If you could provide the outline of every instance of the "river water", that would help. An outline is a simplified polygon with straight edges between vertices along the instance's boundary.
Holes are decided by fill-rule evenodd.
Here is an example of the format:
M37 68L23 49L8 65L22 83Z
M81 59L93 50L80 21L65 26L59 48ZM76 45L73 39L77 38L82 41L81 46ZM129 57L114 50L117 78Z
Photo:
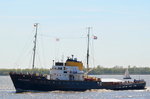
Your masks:
M15 89L11 80L9 76L0 76L0 99L150 99L150 75L131 75L132 78L138 79L142 79L146 80L147 83L146 88L148 89L142 90L129 90L121 91L103 90L89 90L82 92L74 92L70 91L64 92L66 91L61 91L43 92L33 92L19 93L15 93ZM103 78L114 78L121 79L124 77L121 75L95 75L95 76Z

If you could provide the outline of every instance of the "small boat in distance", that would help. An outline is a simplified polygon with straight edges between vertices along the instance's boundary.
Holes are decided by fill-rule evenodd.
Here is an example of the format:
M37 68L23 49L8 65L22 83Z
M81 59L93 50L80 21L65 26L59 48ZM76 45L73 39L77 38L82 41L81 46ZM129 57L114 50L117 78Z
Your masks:
M131 79L128 69L128 67L125 72L123 80L124 79Z
M95 77L90 76L86 73L83 70L83 65L82 61L78 61L72 54L72 57L67 59L65 62L53 62L52 68L50 69L50 73L47 75L38 74L38 75L34 73L30 74L31 73L22 73L10 72L9 74L16 90L16 92L35 91L53 91L57 90L66 91L84 91L94 89L100 89L119 90L132 90L137 89L135 90L141 89L145 89L146 82L143 80L125 81L119 80L115 80L103 79ZM87 70L89 70L89 50L90 26L88 29L87 41L88 39L87 54ZM35 54L36 48L37 30L38 24L35 24L36 32L34 38L35 36L34 45L33 62L32 67L34 70Z

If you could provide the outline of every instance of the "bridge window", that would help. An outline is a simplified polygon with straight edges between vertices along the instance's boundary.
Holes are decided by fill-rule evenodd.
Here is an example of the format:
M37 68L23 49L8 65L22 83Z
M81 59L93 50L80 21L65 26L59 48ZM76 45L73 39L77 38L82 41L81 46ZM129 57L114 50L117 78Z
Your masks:
M58 67L58 70L62 70L62 67Z

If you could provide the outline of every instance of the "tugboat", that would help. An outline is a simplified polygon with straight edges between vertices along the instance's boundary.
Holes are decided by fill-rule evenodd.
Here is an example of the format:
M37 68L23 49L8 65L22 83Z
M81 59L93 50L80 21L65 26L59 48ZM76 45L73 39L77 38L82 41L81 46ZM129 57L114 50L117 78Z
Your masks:
M72 57L67 59L66 62L54 62L53 60L53 65L51 69L50 68L50 73L49 75L45 75L39 74L39 75L32 73L34 74L24 73L20 73L10 72L9 74L11 78L13 83L16 90L16 92L35 91L53 91L57 90L66 91L83 91L93 89L101 89L120 90L125 90L140 89L144 89L146 84L147 83L143 80L134 80L133 82L117 80L112 80L110 81L99 78L88 76L83 70L84 67L82 61L78 61L72 54ZM35 24L36 30L35 36L34 45L33 63L32 68L34 68L35 56L36 47L37 31L38 24ZM90 28L88 28L88 33L87 38L88 36L87 63L87 70L89 70L89 46Z

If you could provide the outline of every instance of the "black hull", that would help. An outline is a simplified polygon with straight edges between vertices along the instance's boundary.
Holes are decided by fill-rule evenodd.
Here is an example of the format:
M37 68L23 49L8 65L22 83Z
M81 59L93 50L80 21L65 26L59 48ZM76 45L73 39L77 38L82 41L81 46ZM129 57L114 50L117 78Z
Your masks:
M131 77L125 77L122 79L131 79Z
M66 91L83 91L93 89L102 89L119 90L127 90L140 89L144 89L146 84L145 82L135 83L131 83L112 85L106 85L106 83L105 82L97 81L71 81L55 80L49 80L45 78L47 77L37 76L21 74L18 74L10 73L10 76L12 80L16 90L16 92L33 91L53 91L57 90Z

